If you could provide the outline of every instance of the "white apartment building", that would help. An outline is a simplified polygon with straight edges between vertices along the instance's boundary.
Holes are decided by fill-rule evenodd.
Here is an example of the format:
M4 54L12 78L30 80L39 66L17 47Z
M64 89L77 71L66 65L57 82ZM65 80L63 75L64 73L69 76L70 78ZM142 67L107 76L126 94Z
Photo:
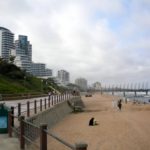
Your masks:
M57 75L58 81L59 79L60 84L65 85L67 85L70 81L70 77L69 72L68 72L64 70L59 70Z
M0 27L0 58L1 56L4 60L9 61L10 53L11 49L14 49L14 34L9 30L3 27Z
M81 90L86 91L87 89L87 80L83 78L79 78L75 80L75 84L79 86L81 89Z
M93 84L93 88L96 90L101 90L101 83L100 82L96 82L94 83Z

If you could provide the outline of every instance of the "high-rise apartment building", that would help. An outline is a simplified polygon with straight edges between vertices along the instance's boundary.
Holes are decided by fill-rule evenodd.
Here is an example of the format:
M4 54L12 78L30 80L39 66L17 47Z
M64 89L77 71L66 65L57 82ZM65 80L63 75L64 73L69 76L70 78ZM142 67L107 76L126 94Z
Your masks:
M40 77L45 76L45 64L43 63L32 63L31 67L32 69L32 73L35 77L36 76Z
M52 75L52 70L51 69L47 69L45 64L43 63L32 63L31 68L32 72L31 72L34 76L41 77L51 77Z
M32 46L28 40L28 37L23 35L19 35L18 41L17 39L15 42L15 54L16 52L15 64L23 70L26 70L26 72L31 73L31 69L32 57Z
M11 50L14 49L14 34L9 30L3 27L0 27L0 58L1 56L4 60L9 61L10 53Z
M57 75L58 79L62 85L67 85L69 83L70 79L69 72L68 72L64 70L59 70Z
M87 89L87 80L83 78L79 78L75 80L75 84L79 86L81 90L86 91Z
M93 83L93 88L96 90L100 90L101 88L101 83L100 82L97 82Z

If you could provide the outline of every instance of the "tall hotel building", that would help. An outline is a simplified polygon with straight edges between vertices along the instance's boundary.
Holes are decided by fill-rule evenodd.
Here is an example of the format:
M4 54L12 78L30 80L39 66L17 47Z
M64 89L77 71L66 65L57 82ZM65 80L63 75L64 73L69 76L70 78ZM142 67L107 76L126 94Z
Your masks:
M58 73L57 77L61 84L63 85L67 85L69 83L70 79L69 72L68 72L64 70L59 70Z
M15 60L15 64L23 70L26 70L26 72L31 73L31 69L32 57L32 46L28 40L28 37L23 35L19 35L18 41L17 39L15 42L15 54L16 52L15 56L16 56Z
M79 86L81 89L81 90L86 91L87 89L87 80L83 78L79 78L75 80L75 84Z
M10 53L11 50L14 49L14 34L9 30L3 27L0 27L0 58L1 56L4 60L9 61Z

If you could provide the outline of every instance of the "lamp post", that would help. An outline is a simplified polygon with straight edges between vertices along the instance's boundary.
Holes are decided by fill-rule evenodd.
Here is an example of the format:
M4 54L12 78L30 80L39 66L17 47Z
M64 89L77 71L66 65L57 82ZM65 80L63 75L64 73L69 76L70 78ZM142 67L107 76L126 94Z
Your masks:
M24 85L25 87L26 76L24 76Z
M43 90L43 80L41 78L41 94Z

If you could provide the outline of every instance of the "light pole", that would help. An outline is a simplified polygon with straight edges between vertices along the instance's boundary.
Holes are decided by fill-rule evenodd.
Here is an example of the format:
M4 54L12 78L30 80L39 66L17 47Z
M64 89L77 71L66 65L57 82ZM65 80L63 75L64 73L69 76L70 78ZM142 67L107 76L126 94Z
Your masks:
M41 78L41 94L43 90L43 80Z
M24 76L24 85L25 87L26 76Z

